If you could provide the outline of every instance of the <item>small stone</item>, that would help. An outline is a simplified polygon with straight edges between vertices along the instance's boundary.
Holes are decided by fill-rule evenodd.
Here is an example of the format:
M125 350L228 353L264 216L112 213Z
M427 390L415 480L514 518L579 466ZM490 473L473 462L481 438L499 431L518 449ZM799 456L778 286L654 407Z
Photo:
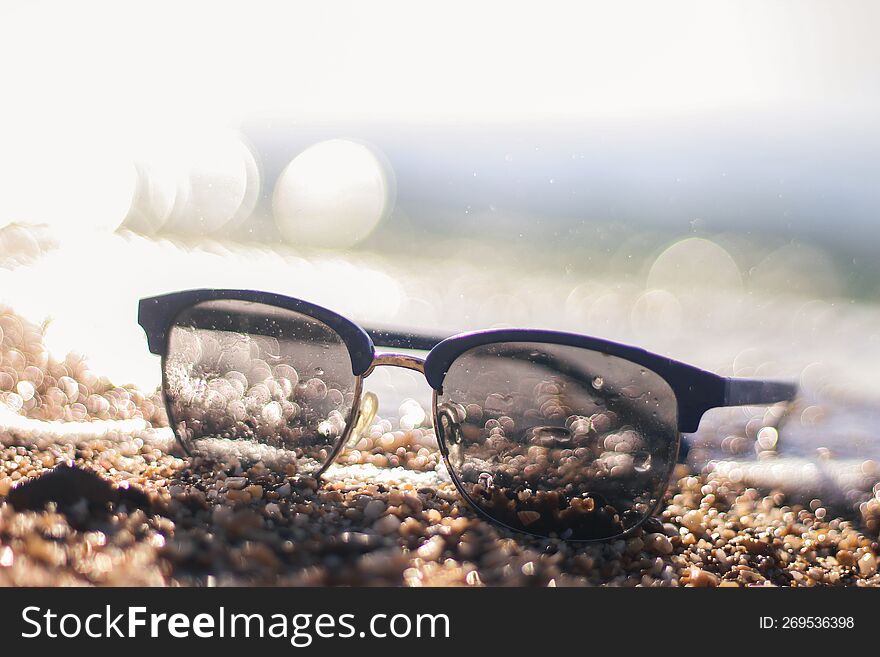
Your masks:
M389 535L397 533L400 529L401 521L396 515L388 514L378 519L373 526L380 534Z
M63 547L54 541L47 541L34 534L28 537L26 544L26 550L28 555L51 566L56 567L62 566L66 561L66 555Z
M466 583L470 586L482 586L484 585L477 571L471 571L467 573L465 579Z
M367 504L363 510L364 518L369 522L379 518L385 511L387 507L385 502L380 499L374 499Z
M877 572L877 561L875 556L871 552L866 552L858 561L858 567L861 575L866 578L870 577Z
M658 533L648 535L647 540L647 546L649 550L659 555L668 555L672 553L674 548L668 537L664 534Z
M848 567L855 565L856 561L855 554L848 550L839 550L836 555L836 559L841 566Z
M437 561L442 555L445 545L444 540L439 536L434 536L423 544L417 551L417 555L421 558L427 561Z
M227 490L226 496L227 500L233 502L248 502L251 498L249 493L245 490L233 489Z
M521 511L516 514L522 524L527 527L540 519L540 513L533 511Z
M415 515L420 514L423 509L423 504L421 500L416 495L408 494L404 496L404 503L411 509L413 514Z
M695 587L716 587L719 583L718 577L712 573L706 571L695 566L692 566L688 574L688 586Z
M226 477L225 484L228 489L232 489L239 490L244 489L248 483L248 479L244 477Z
M701 536L704 530L702 522L705 514L700 510L697 509L689 511L682 516L681 521L681 525L696 536Z
M5 546L0 552L0 567L12 567L14 560L14 554L12 548L9 546Z

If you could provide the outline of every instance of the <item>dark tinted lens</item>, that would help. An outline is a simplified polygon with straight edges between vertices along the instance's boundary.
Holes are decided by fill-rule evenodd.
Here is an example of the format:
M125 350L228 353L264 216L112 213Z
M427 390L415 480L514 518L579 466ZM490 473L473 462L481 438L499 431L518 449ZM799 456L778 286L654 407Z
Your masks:
M635 363L593 351L573 347L538 343L504 343L477 347L461 355L449 369L437 400L439 427L448 450L450 466L464 493L487 515L515 529L573 540L603 539L619 535L645 519L652 512L665 489L678 452L677 405L673 391L659 375Z
M350 420L357 385L348 350L338 335L325 324L302 314L266 305L232 300L203 302L180 314L170 332L165 365L165 391L172 423L181 439L196 453L295 464L300 473L312 473L324 465L339 443Z

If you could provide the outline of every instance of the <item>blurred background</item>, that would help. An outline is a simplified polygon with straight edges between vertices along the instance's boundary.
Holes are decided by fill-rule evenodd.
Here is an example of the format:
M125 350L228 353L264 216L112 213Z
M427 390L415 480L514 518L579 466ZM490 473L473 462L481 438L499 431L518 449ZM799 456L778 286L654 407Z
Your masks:
M59 3L3 1L0 13L0 301L42 327L52 353L79 352L115 382L155 389L160 371L135 320L138 297L195 286L264 288L321 303L364 323L397 324L448 332L507 325L566 329L634 343L724 374L790 377L802 382L802 396L792 408L711 411L693 442L695 459L748 460L771 448L811 464L832 458L876 479L879 454L877 368L880 363L880 216L880 54L875 36L880 6L871 1L482 3L334 2ZM381 396L387 414L409 396L429 400L427 384L382 367L368 383L397 392Z

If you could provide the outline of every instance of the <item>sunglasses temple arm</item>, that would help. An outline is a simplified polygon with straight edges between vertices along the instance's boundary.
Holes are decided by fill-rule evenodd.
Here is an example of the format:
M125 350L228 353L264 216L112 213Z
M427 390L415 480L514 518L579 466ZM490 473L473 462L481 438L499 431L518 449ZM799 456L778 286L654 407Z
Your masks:
M410 331L369 327L363 327L375 345L381 347L407 349L421 351L429 351L448 336L444 335L430 335Z
M798 388L796 383L785 381L739 378L725 378L725 393L724 406L739 406L768 404L793 400L797 394Z
M794 400L798 391L798 385L794 382L773 380L724 377L724 395L723 402L718 406L741 406L770 404ZM678 463L686 463L690 446L687 440L682 440L680 444Z

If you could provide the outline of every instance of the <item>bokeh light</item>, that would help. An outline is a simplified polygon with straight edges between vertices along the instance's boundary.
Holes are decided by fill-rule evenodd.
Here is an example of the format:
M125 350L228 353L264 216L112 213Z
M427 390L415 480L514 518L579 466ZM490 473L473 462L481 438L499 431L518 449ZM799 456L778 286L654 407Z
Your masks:
M377 226L393 204L393 182L390 171L368 146L347 140L335 139L313 145L294 158L281 175L276 183L273 199L273 210L276 223L284 239L295 246L346 247L360 242Z
M666 248L652 263L648 276L648 285L653 288L690 289L697 285L723 289L738 286L742 280L738 265L729 253L718 244L708 239L697 237L690 237L679 241Z
M126 227L145 234L165 233L181 235L214 235L238 228L255 210L261 187L261 175L256 157L239 132L228 129L171 131L146 144L145 150L138 162L138 184L134 202L125 223Z

